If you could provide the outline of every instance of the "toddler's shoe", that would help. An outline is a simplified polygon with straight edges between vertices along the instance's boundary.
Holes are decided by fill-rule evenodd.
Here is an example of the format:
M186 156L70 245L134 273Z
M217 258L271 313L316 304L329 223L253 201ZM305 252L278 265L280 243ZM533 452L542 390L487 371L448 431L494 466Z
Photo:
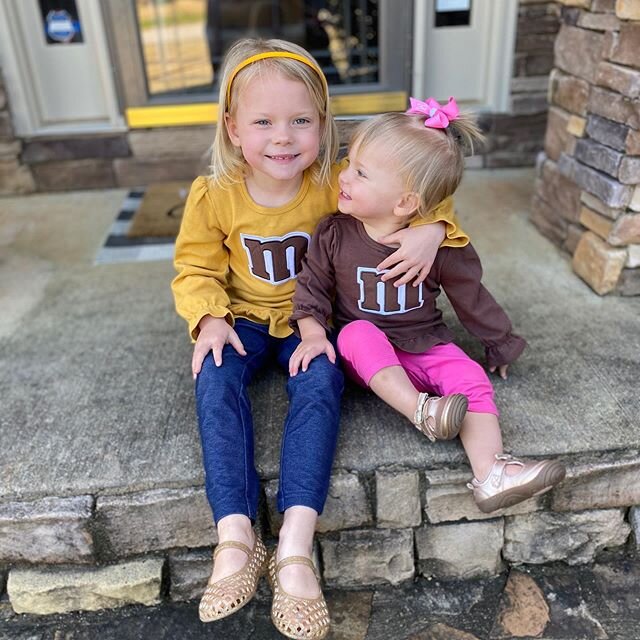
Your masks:
M549 490L564 479L566 472L564 465L557 460L529 461L522 461L508 454L496 454L496 459L487 477L482 483L474 478L467 486L472 490L476 504L482 512L488 513L514 505L527 499L541 494ZM508 475L506 471L509 465L521 467L519 471L512 475Z
M420 393L418 400L414 421L416 427L433 442L437 440L447 440L455 438L458 434L467 410L468 400L464 394L454 394L440 397L430 396L426 393Z

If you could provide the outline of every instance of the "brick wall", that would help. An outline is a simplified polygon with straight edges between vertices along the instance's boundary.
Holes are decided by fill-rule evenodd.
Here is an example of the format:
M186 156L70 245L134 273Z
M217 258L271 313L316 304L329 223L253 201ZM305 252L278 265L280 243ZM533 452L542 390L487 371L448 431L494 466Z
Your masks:
M531 219L541 232L572 255L574 271L600 295L615 291L624 295L640 295L640 109L640 2L636 0L563 0L562 23L555 45L555 60L550 83L550 108L543 153L540 157Z

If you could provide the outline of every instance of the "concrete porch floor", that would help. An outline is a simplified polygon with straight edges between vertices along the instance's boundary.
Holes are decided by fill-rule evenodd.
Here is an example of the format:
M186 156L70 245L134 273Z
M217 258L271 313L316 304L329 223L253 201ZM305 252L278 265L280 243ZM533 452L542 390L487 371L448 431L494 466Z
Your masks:
M126 192L117 190L0 199L0 309L0 396L1 470L0 501L166 487L201 485L200 457L188 365L191 350L182 321L174 314L169 284L173 271L169 261L93 266L93 260ZM639 448L640 310L640 298L598 297L572 273L568 259L535 231L527 217L533 179L532 170L469 171L456 200L460 217L484 262L486 284L507 310L517 331L527 338L530 347L512 369L509 381L495 380L506 447L516 454L578 456L615 451L633 454ZM374 398L353 388L345 396L343 425L335 468L367 470L393 463L428 469L465 460L458 443L430 444ZM264 477L276 478L280 428L286 407L282 373L265 376L254 389L258 465ZM460 330L460 341L473 357L482 358L482 348Z

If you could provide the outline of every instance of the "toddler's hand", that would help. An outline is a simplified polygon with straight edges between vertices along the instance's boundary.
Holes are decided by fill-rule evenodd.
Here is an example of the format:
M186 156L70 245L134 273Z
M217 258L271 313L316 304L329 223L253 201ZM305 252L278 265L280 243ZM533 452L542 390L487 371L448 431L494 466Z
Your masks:
M502 365L498 366L493 366L488 369L492 373L498 372L501 378L506 380L507 378L507 370L509 365Z
M235 331L227 322L224 318L215 318L211 316L204 316L199 324L200 331L195 345L192 360L192 371L194 379L200 371L203 362L207 354L212 350L214 362L218 367L222 365L222 352L224 345L228 343L235 348L240 355L246 355L246 352L240 339Z
M395 288L413 281L413 286L416 287L425 280L429 273L440 245L445 235L445 225L441 222L403 229L379 239L383 244L400 244L400 247L377 266L378 271L393 267L381 277L383 281L405 274L393 283Z
M311 361L320 354L325 353L332 364L336 362L336 356L334 348L330 341L323 335L319 335L303 339L290 357L289 366L289 370L290 376L295 376L301 368L305 373Z

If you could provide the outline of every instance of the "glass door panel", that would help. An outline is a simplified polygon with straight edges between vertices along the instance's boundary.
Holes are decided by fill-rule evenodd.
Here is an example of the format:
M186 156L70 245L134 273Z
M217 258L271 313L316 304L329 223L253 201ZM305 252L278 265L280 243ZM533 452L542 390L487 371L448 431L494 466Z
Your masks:
M221 62L226 51L233 42L242 37L280 38L294 42L309 50L318 61L333 87L351 87L380 83L379 44L379 0L135 0L137 24L148 97L217 93Z

